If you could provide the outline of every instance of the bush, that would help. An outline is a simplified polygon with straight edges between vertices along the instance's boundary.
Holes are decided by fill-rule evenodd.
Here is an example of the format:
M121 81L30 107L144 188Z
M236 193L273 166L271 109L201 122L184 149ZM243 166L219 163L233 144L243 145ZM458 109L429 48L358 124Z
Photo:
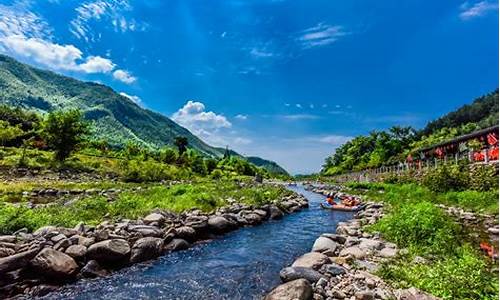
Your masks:
M42 126L42 134L49 147L55 150L55 156L56 160L61 161L65 160L84 140L84 136L89 132L87 123L83 121L83 118L81 112L77 110L71 110L66 112L60 111L51 112L43 123Z
M480 191L488 191L498 189L499 185L499 181L497 167L490 165L477 165L471 167L470 173L469 188L473 190Z
M436 192L459 191L467 189L469 182L469 171L467 166L461 165L442 165L435 169L428 171L424 176L422 181L423 185L427 187L432 191Z
M498 190L494 191L483 192L470 190L465 191L457 192L449 192L445 194L437 195L437 202L446 204L447 205L459 206L469 210L486 212L494 214L498 213L498 199L499 197Z
M418 253L441 253L453 250L457 244L458 226L440 209L429 202L414 203L411 202L403 204L385 216L371 228L381 232L384 237L402 247L407 247Z
M134 182L150 182L157 181L178 179L186 177L186 173L182 174L175 166L167 165L159 163L152 159L150 159L143 161L135 159L131 159L122 164L122 177L125 181Z
M382 277L393 282L396 286L407 287L413 286L428 292L443 299L498 299L498 284L496 276L488 272L488 266L484 259L470 247L464 246L458 249L456 254L450 255L440 260L427 264L413 264L410 260L397 263L392 262L383 265L379 272Z

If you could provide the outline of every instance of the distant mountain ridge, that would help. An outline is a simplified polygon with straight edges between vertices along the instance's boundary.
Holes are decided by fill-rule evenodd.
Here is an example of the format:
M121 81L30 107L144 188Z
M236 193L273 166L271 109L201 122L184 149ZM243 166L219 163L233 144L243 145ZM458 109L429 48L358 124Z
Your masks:
M128 141L132 141L155 148L167 145L173 146L176 135L188 138L189 146L209 156L220 157L224 155L224 149L210 146L183 127L161 114L141 107L128 98L119 94L109 87L101 84L90 82L85 82L49 71L36 68L20 62L8 56L0 54L0 103L38 111L43 113L58 109L79 108L84 114L86 119L94 123L95 137L107 140L112 145L123 145ZM282 167L275 168L276 163L263 159L258 159L255 164L263 167L270 166L274 169L284 171Z

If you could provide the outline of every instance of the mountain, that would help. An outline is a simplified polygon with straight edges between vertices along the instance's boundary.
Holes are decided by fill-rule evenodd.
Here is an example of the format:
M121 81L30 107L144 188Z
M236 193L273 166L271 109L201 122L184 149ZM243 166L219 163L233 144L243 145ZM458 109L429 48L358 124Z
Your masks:
M167 145L173 146L175 137L182 136L187 138L190 146L208 156L221 157L224 153L224 149L210 146L194 135L188 130L161 114L141 107L130 99L119 94L109 87L98 83L90 82L85 82L49 71L38 69L22 63L8 56L0 55L0 103L6 104L45 113L53 110L75 108L80 109L84 114L85 118L92 122L96 138L107 140L111 145L118 146L124 145L128 141L132 141L155 148ZM274 166L275 162L259 159L263 166L267 165Z
M273 161L266 160L259 157L249 156L250 157L246 157L248 161L256 165L257 166L262 167L272 173L277 174L283 174L287 175L289 173L279 165Z

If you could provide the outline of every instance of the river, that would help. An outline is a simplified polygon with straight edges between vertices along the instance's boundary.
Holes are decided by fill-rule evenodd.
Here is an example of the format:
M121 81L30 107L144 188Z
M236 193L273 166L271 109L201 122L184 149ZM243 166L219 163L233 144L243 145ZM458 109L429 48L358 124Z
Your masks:
M108 277L88 280L81 280L65 287L58 292L47 295L44 299L260 299L267 292L280 283L279 272L282 268L292 263L295 258L309 251L314 241L321 233L334 232L338 223L352 218L352 213L344 212L333 212L321 209L318 205L325 197L305 190L300 186L289 188L302 194L309 200L310 208L285 216L282 220L270 221L258 226L239 229L214 240L196 245L188 250L168 254L152 262L137 265L117 271Z

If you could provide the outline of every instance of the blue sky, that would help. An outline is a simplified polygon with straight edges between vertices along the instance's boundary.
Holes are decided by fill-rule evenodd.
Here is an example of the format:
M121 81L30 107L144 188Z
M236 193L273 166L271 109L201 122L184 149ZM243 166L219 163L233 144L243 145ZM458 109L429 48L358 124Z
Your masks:
M498 6L496 1L344 1L318 0L313 1L275 0L144 0L93 0L89 1L61 0L16 1L0 0L0 51L32 64L84 80L101 82L128 96L147 108L161 112L187 127L211 145L228 146L242 153L273 159L293 173L316 172L328 154L351 137L398 124L420 127L430 120L498 87Z

